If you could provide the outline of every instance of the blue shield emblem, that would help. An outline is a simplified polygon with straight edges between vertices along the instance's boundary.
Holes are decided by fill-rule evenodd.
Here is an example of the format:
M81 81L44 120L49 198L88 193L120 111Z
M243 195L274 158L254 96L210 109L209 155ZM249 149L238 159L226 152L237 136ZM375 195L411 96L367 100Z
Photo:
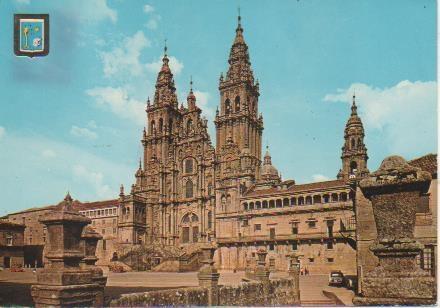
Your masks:
M14 51L16 55L23 56L43 56L48 54L49 48L49 16L46 14L16 14L14 17Z

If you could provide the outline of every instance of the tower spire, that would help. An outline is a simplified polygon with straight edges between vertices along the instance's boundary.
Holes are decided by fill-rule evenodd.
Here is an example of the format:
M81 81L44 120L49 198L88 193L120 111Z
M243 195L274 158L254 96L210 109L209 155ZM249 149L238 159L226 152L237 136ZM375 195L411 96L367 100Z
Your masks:
M238 6L238 25L237 29L240 28L241 28L241 17L240 10L240 6Z
M168 50L167 45L167 40L165 37L164 44L164 57L167 57L167 48Z
M356 97L355 92L353 92L352 103L351 110L351 114L352 116L357 115Z

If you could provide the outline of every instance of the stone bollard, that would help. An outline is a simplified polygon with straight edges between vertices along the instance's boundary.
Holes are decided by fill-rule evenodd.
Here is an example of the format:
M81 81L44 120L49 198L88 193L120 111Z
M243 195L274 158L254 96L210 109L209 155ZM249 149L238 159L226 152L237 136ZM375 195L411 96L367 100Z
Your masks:
M96 250L98 242L103 237L94 230L90 225L84 228L82 235L81 242L85 257L82 259L80 264L81 268L85 269L90 271L92 275L92 281L99 285L99 289L96 295L95 300L93 305L101 308L104 304L104 292L107 280L107 277L103 276L103 270L99 267L95 265L98 259L96 256Z
M208 299L208 303L210 306L214 306L218 305L218 286L219 274L217 270L214 266L214 261L213 259L216 248L210 245L206 245L201 247L203 260L202 261L203 266L200 269L198 275L199 285L202 287L208 288L209 292Z
M80 246L80 240L83 228L90 223L90 219L83 216L72 209L72 199L68 193L64 200L59 204L57 209L53 211L39 221L47 227L47 232L46 257L49 261L42 270L37 273L37 284L31 287L31 293L36 307L55 306L53 307L70 306L92 306L99 286L92 281L92 276L90 271L80 268L79 264L85 255Z
M410 166L401 156L390 156L383 161L379 169L368 177L360 181L359 185L362 192L372 203L373 213L377 228L377 240L369 247L379 259L379 265L372 271L365 273L362 283L362 296L354 297L354 305L421 305L434 304L436 295L434 278L420 268L416 263L416 258L423 249L423 245L416 241L414 237L414 231L416 215L416 206L420 202L421 194L428 190L431 178L430 174L418 168Z
M266 258L267 252L265 249L261 248L257 251L258 262L257 260L257 265L255 273L256 279L264 282L268 282L270 273L266 268L266 264L265 260Z
M299 279L300 271L300 266L299 259L298 255L294 253L289 253L291 254L286 254L286 258L287 257L289 261L288 268L288 274L290 279L293 279L295 286L296 294L294 294L295 297L298 301L300 298Z

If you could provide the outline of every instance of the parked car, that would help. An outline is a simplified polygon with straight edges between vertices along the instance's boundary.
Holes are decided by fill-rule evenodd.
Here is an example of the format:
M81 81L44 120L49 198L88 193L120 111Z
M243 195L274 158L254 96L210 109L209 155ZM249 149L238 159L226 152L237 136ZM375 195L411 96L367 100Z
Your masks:
M345 282L344 276L342 272L340 271L331 271L329 275L329 286L344 286Z

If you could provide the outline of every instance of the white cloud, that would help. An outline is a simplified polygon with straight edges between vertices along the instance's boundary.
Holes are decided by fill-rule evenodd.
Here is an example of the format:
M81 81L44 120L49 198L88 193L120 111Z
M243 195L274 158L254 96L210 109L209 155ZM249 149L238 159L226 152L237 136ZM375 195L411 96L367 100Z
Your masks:
M99 22L108 19L115 23L117 22L118 16L117 11L109 7L106 0L76 0L69 5L69 10L75 13L75 17L84 22Z
M110 109L113 113L122 118L127 119L133 120L137 123L142 125L145 121L145 110L144 112L145 105L141 102L133 98L129 97L127 90L120 87L115 88L111 87L97 87L87 90L85 93L94 98L97 104L105 107Z
M157 29L158 25L158 21L155 19L150 19L145 25L148 29L153 30Z
M103 183L104 175L100 172L92 171L82 165L78 164L72 167L72 171L74 180L78 181L82 181L93 186L94 187L96 194L99 198L114 198L114 192L112 192L109 185Z
M147 14L154 12L155 8L154 10L154 7L148 4L145 4L143 8L143 11Z
M98 137L97 133L87 128L79 127L74 125L71 127L70 134L76 137L83 137L89 139L97 139Z
M6 132L5 128L1 126L0 127L0 140L5 136Z
M15 200L12 205L5 205L5 211L10 212L32 207L55 204L63 199L65 193L69 190L75 198L84 201L92 201L104 198L117 198L118 188L121 183L128 186L132 183L133 171L136 165L135 158L131 166L126 164L126 158L116 161L102 158L93 153L96 149L92 148L85 150L67 143L53 140L38 135L27 133L23 135L8 131L8 136L1 142L8 151L0 151L0 166L2 171L0 175L0 185L5 200ZM92 175L93 185L81 176L88 173ZM73 174L72 166L83 166L75 168L77 173ZM26 187L26 193L22 193L22 187Z
M92 120L88 122L87 126L92 129L96 129L98 127L95 121L93 120Z
M46 149L41 152L41 156L44 158L55 158L57 156L55 152L53 150L49 149Z
M202 109L202 114L208 118L209 120L213 120L214 118L214 109L209 107L208 102L210 98L210 94L208 92L204 92L196 90L195 89L194 94L196 97L196 103L198 107Z
M169 65L171 70L174 75L179 75L182 70L184 66L183 63L173 56L169 56ZM157 73L159 72L161 68L163 63L162 58L157 59L159 60L146 64L146 66L147 70L153 73Z
M391 152L401 155L411 156L415 154L414 150L422 151L431 151L436 142L436 136L437 128L436 123L437 85L435 81L417 81L413 82L404 80L389 88L379 88L361 83L352 84L348 89L338 89L335 93L329 94L324 97L324 101L351 103L352 94L356 91L356 101L359 108L359 113L364 123L366 130L374 130L380 132L382 141L384 146L388 147Z
M111 77L117 74L120 76L125 72L133 76L138 76L142 74L143 70L143 66L141 63L139 58L141 53L144 48L151 46L151 44L142 31L137 31L133 36L125 38L119 46L107 52L101 52L100 56L103 63L103 69L105 77Z
M312 182L318 182L327 181L330 179L326 176L321 174L316 174L312 175Z

